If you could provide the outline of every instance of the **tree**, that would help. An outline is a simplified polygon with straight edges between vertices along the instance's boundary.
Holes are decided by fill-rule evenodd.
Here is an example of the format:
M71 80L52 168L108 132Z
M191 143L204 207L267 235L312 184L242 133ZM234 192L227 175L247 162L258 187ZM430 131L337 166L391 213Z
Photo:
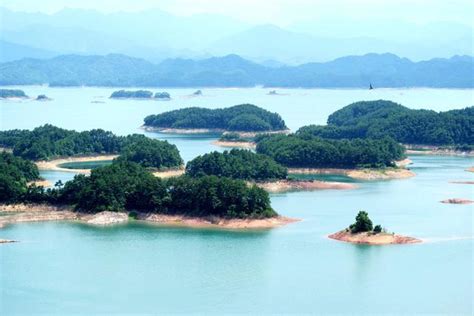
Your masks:
M356 217L356 222L350 226L351 233L355 234L356 233L365 232L369 232L373 230L373 226L372 222L368 216L368 213L365 211L359 211L359 212Z
M381 225L376 225L373 230L374 233L376 234L382 232L382 228Z

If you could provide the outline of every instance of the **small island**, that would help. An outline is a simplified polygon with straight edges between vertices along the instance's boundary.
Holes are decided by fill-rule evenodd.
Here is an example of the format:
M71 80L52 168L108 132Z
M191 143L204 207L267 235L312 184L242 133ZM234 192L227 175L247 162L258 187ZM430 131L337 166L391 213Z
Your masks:
M126 90L117 90L119 91L115 91L111 94L110 98L115 99L150 99L153 97L153 93L151 91L145 90L128 91Z
M157 92L156 94L155 92L154 98L158 100L163 100L167 101L171 99L171 97L169 93L167 92Z
M440 201L441 203L450 204L470 204L474 203L474 201L466 199L455 198L452 198L448 199Z
M251 137L258 133L287 133L287 128L284 121L277 113L273 113L251 104L242 104L227 108L213 109L193 107L180 109L163 113L156 115L149 115L144 120L144 128L151 131L155 131L171 133L222 133L229 131L240 134L245 137Z
M38 101L48 101L52 100L52 99L43 94L40 95L39 94L35 100Z
M409 244L422 242L420 240L412 237L408 237L394 234L395 233L388 233L379 225L374 226L368 215L368 213L364 211L360 211L356 217L356 222L345 229L336 233L329 235L328 237L336 240L358 244L376 245L397 244Z
M192 96L201 96L203 94L201 90L198 90L194 92L193 91Z
M28 98L28 97L23 90L15 89L0 89L0 99L23 99Z

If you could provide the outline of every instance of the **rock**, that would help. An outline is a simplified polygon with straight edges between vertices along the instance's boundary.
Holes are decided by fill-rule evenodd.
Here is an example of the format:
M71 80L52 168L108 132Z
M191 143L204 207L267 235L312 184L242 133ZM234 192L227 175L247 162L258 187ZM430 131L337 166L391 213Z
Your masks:
M93 215L85 216L83 219L85 223L95 225L103 226L116 224L123 223L128 221L128 214L123 212L116 212L104 211Z
M466 199L452 198L451 199L447 199L440 202L442 203L451 204L469 204L474 203L474 201Z
M7 243L9 243L18 242L14 240L0 239L0 244Z

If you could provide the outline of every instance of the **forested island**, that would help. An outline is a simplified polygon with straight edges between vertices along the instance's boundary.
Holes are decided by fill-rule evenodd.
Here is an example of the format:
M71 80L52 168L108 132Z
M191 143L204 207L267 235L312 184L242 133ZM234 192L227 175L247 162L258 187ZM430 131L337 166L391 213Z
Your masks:
M142 99L151 99L153 96L153 92L145 90L130 91L122 90L118 90L120 91L115 91L111 94L110 98L121 98L125 99L129 98Z
M257 140L257 153L263 154L273 158L276 161L287 167L300 168L354 168L367 167L372 168L395 167L394 162L405 158L403 145L402 146L392 139L387 137L380 139L344 139L340 140L324 139L317 137L310 137L292 134L293 135L265 135Z
M158 169L163 168L173 168L181 166L183 162L176 146L164 141L146 138L146 136L137 134L125 136L117 136L110 132L99 129L80 132L60 128L50 125L45 125L31 130L18 130L0 131L0 146L11 148L14 155L27 159L36 161L41 160L48 160L61 157L86 156L94 155L115 154L124 155L119 159L139 163L145 166Z
M342 241L359 244L379 245L390 244L400 244L419 243L421 240L411 237L402 236L391 233L387 233L385 229L383 229L381 225L376 225L374 226L366 211L359 211L356 217L356 221L347 228L343 230L328 236L329 238Z
M227 108L213 109L201 108L197 107L185 108L154 115L147 116L144 120L144 127L153 129L164 130L194 130L192 129L215 131L258 132L284 131L288 129L279 114L270 112L251 104L242 104Z
M330 115L326 126L309 125L301 128L295 133L301 137L319 137L329 139L340 139L371 138L378 139L388 136L403 144L428 145L441 146L445 145L458 147L469 151L474 149L474 107L470 107L460 110L452 110L444 112L437 112L430 110L413 110L391 101L380 100L376 101L364 101L351 104L337 111Z
M0 98L6 99L11 98L28 98L28 97L23 90L15 89L0 89Z

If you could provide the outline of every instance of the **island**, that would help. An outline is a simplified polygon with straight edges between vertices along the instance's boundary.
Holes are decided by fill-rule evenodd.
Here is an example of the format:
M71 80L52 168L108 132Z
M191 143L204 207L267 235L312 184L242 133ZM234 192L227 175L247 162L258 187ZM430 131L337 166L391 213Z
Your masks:
M336 240L358 244L376 245L397 244L412 244L421 242L421 240L416 238L398 235L392 233L388 233L379 225L374 226L368 215L368 213L364 211L360 211L356 217L356 222L345 229L336 233L329 235L328 237Z
M474 201L466 199L455 198L451 198L451 199L442 200L441 203L450 204L470 204L474 203Z
M414 110L390 101L380 100L377 101L364 101L351 104L331 114L328 118L327 125L323 126L313 125L305 126L299 129L296 134L303 137L319 137L327 139L384 138L382 137L390 137L400 143L404 144L411 150L415 150L419 153L458 153L463 154L474 151L474 134L471 129L474 124L474 106L463 109L443 112L437 112L430 110Z
M0 99L16 99L14 98L21 99L28 98L28 97L23 90L15 89L0 89Z
M150 99L153 97L153 93L151 91L145 90L128 91L126 90L117 90L119 91L115 91L111 94L110 98L115 99Z
M38 101L50 101L51 99L45 95L43 94L40 95L39 94L35 100Z
M201 90L197 90L191 94L193 95L191 96L201 96L203 94Z
M150 115L145 118L143 127L147 130L174 133L196 133L211 132L222 133L228 131L238 133L245 137L253 136L257 133L284 133L288 131L284 121L277 113L273 113L251 104L242 104L226 108L211 109L195 107L185 108L154 115Z
M154 98L160 100L170 100L171 98L170 94L167 92L157 92L156 94L155 92Z
M241 149L233 149L229 151L208 153L197 157L187 163L185 173L192 177L213 176L225 177L247 181L251 185L255 185L273 193L300 190L342 189L352 189L357 186L347 183L318 181L314 180L301 180L289 178L287 168L278 163L268 156Z
M42 186L26 186L29 169L18 169L19 162L2 164L3 168L0 179L0 188L11 188L0 192L0 210L16 213L0 216L0 226L25 221L60 220L79 220L92 224L104 225L125 222L130 219L143 220L164 224L193 226L197 227L212 226L230 228L267 228L279 226L296 221L279 215L271 207L268 193L254 185L250 187L245 181L213 176L191 177L186 175L167 179L157 178L146 168L135 162L116 160L110 165L91 170L90 176L78 175L72 180L65 183L57 183L54 188L46 189ZM22 158L16 158L21 162Z
M256 138L257 145L256 152L273 158L277 162L288 168L289 174L341 174L357 179L368 180L402 179L416 175L401 165L397 166L396 162L405 159L404 147L388 136L381 139L325 139L309 135L291 134L289 135L262 135Z

